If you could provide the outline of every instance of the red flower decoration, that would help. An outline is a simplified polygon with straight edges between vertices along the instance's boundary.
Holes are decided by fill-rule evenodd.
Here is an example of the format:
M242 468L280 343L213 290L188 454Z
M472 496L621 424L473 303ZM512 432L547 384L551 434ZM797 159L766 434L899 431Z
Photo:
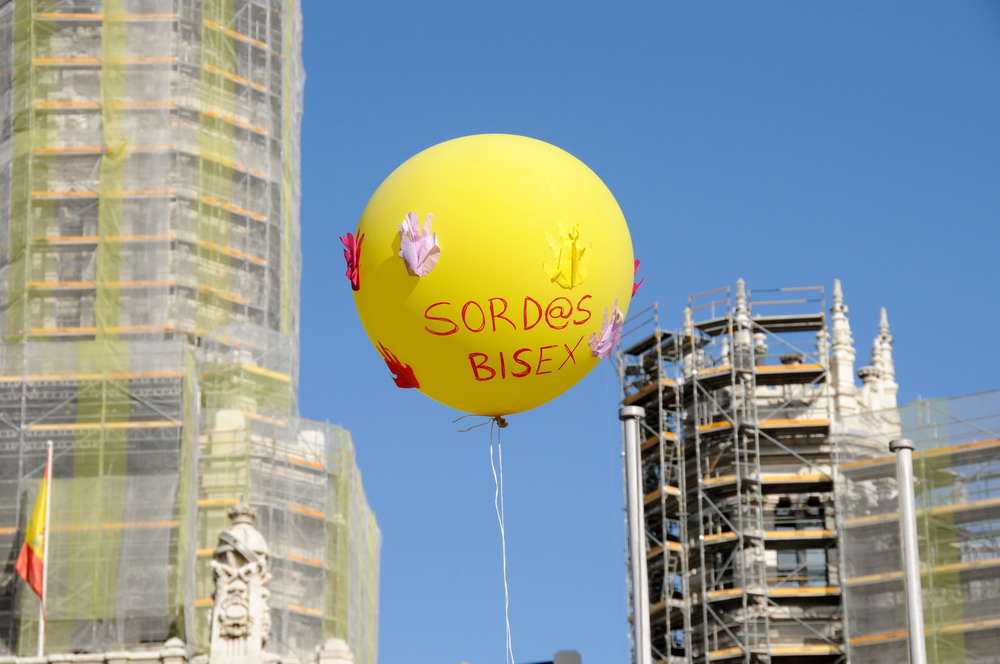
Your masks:
M645 277L637 283L633 283L632 292L632 298L635 294L644 281ZM634 277L637 272L638 268L640 264L640 260L636 259L634 262Z
M379 341L379 351L393 376L393 379L397 387L404 388L420 388L419 383L415 376L411 366L402 362L388 349Z
M350 280L353 291L360 291L359 268L359 263L362 243L364 239L364 233L361 233L357 239L350 232L345 236L339 238L345 247L344 251L344 255L347 265L346 277Z

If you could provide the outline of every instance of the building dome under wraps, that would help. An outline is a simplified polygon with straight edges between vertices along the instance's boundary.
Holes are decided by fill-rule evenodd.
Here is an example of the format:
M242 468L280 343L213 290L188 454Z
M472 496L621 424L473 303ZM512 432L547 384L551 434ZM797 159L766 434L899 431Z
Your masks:
M206 650L213 581L208 566L218 533L228 526L227 510L243 498L258 511L257 527L270 544L271 652L306 659L326 638L344 638L359 662L375 662L379 531L363 493L348 432L297 417L300 250L299 219L299 142L302 105L301 22L299 4L291 0L8 0L0 3L0 295L0 546L16 552L36 495L47 441L54 441L46 650L53 653L109 651L180 639L190 654ZM0 581L0 654L34 654L38 600L7 566Z

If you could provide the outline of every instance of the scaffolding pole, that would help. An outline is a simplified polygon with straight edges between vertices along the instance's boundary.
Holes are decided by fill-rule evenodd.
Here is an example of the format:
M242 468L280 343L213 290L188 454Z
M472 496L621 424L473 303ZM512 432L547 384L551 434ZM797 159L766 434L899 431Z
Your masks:
M46 621L46 606L48 566L48 554L50 547L50 525L53 451L53 442L49 439L47 446L46 464L44 473L45 485L45 515L43 535L42 591L39 602L39 622L37 648L37 657L44 657Z

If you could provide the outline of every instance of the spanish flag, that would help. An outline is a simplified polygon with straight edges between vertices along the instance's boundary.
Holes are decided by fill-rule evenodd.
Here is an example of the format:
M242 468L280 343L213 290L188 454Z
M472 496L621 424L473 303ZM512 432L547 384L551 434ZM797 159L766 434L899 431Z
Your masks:
M44 569L45 551L47 536L46 532L49 488L51 478L52 456L51 446L48 451L45 473L40 489L25 535L25 539L16 561L15 570L29 585L40 598L44 598Z

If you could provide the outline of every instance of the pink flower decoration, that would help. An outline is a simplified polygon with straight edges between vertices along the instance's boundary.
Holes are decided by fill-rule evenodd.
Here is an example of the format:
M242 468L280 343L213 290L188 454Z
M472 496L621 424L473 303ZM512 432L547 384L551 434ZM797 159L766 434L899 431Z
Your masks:
M432 233L431 226L433 215L429 213L422 229L420 226L418 214L410 211L399 227L401 241L399 256L403 259L409 274L413 276L425 276L433 269L437 262L440 254L440 248L437 241L436 233Z
M632 298L635 294L644 281L644 278L637 283L633 283L632 292ZM638 268L640 264L640 260L636 259L634 262L634 276L636 275Z
M346 235L339 237L345 248L344 255L347 264L347 269L345 276L350 280L353 291L360 291L359 268L359 263L362 243L364 239L364 233L361 233L356 240L351 232Z
M602 323L602 327L599 335L592 333L589 340L590 349L592 356L602 359L610 358L619 342L624 321L624 314L619 310L616 299L613 312L609 321L608 308L605 308Z

